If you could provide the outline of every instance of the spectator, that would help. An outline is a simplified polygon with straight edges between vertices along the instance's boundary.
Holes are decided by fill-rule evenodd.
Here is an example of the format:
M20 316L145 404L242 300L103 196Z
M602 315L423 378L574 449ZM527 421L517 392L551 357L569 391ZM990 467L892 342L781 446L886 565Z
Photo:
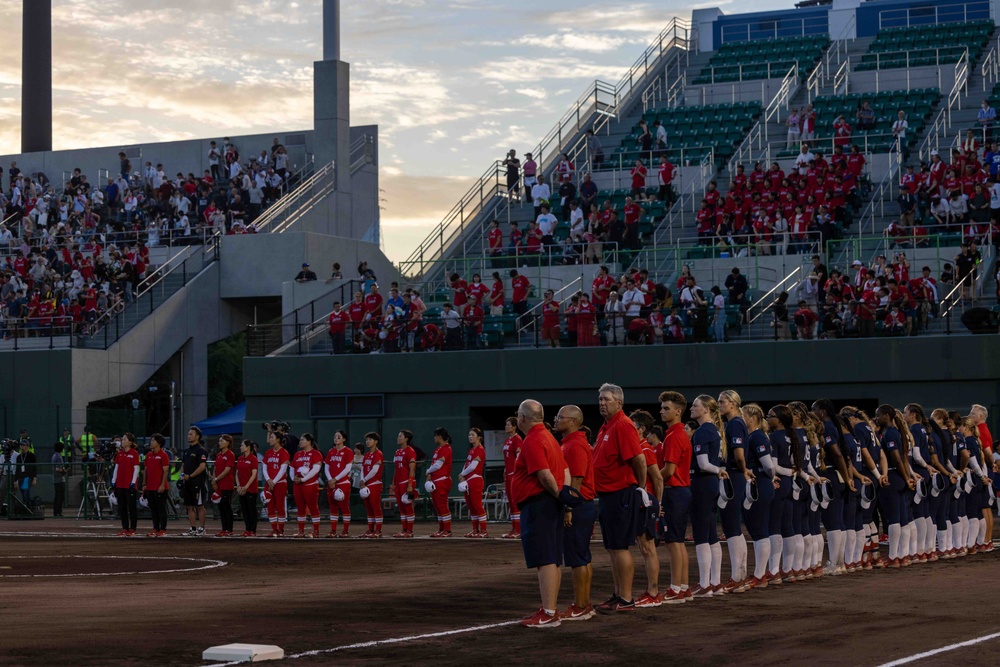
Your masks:
M571 180L563 180L559 187L558 194L560 201L560 210L563 221L569 221L572 208L572 204L576 202L576 196L577 192L576 187Z
M798 107L793 107L785 122L787 129L786 149L790 149L799 144L800 140L801 132L802 119L799 113Z
M546 246L554 245L555 242L554 237L556 226L558 222L555 216L550 213L550 206L546 203L541 204L541 212L536 221L537 227L541 234L541 243Z
M596 185L592 180L591 176L588 172L584 177L579 189L579 207L582 212L586 214L590 211L592 206L596 205L597 196L599 191Z
M607 302L604 307L604 313L608 327L607 338L610 345L625 344L625 326L624 321L625 307L620 299L617 291L611 291Z
M337 280L343 280L343 274L341 270L341 265L335 261L332 265L331 274L330 278L325 281L328 284L333 282Z
M66 494L66 476L67 470L62 453L64 449L63 441L55 442L54 448L54 452L51 458L51 464L53 472L54 497L53 500L53 517L62 517Z
M710 290L713 295L713 327L714 337L716 342L722 342L727 341L725 334L726 317L725 306L725 299L721 293L721 289L715 284Z
M834 139L834 145L842 147L850 144L852 133L852 128L847 122L844 116L840 115L833 123Z
M529 152L525 154L526 159L522 166L523 179L526 198L533 199L534 195L533 190L534 186L538 183L537 172L537 164L534 160L532 154ZM534 213L537 217L538 212Z
M654 121L655 141L655 146L658 151L662 151L667 149L667 134L666 129L659 120Z
M503 165L506 171L506 179L508 198L520 200L520 161L516 156L516 150L510 149L504 160Z
M591 163L591 168L595 170L599 169L603 166L604 158L603 148L600 141L596 136L592 129L588 129L586 133L587 141L587 148Z
M798 301L798 309L793 316L793 320L796 326L796 335L799 340L812 340L815 336L814 329L819 317L816 313L805 300Z
M748 282L745 276L741 274L739 267L734 267L730 275L726 277L725 286L728 291L728 303L741 306L741 311L745 310L745 296L748 290Z
M804 111L801 113L802 121L801 140L808 143L813 141L815 136L815 128L817 115L812 104L808 104Z
M316 274L309 269L310 265L307 263L303 263L300 272L296 275L295 280L296 282L301 283L318 280Z
M675 168L673 164L669 162L665 155L660 158L660 163L658 171L659 199L664 202L666 202L668 206L672 204L674 196L672 189L672 183L675 173Z
M940 195L935 194L931 198L930 213L938 225L947 227L953 223L953 217L950 203L947 199L943 199Z
M445 332L443 349L448 350L455 350L460 349L462 345L461 338L461 317L458 312L454 310L451 303L444 303L441 317Z
M551 289L544 292L543 301L540 307L542 320L541 329L541 339L543 343L548 342L549 346L555 348L560 346L560 342L561 332L559 320L560 308L560 303L554 300L554 293Z
M773 306L773 325L776 331L776 337L780 340L786 340L791 339L789 311L787 305L789 296L788 292L783 291L778 296Z
M21 438L19 444L19 450L15 466L15 478L21 494L23 504L32 510L31 490L37 483L37 458L31 447L30 439Z
M495 258L503 255L503 235L500 226L499 220L492 220L487 235L487 239L490 256Z
M906 188L901 188L899 196L897 200L899 208L899 216L900 214L899 224L904 227L912 227L914 224L917 205L916 197Z
M631 171L631 196L636 199L645 199L645 191L647 170L641 159L637 159Z
M508 273L511 279L512 295L511 302L513 312L518 315L518 328L524 325L523 318L528 309L528 304L527 299L530 287L530 283L526 277L521 275L514 268Z
M856 113L858 128L863 131L874 130L876 125L875 118L875 114L872 108L869 100L864 100L861 104Z
M981 129L984 143L992 141L992 128L996 118L996 110L992 108L988 100L984 99L981 104L981 107L977 115L977 121Z
M536 183L532 187L531 192L534 208L534 215L536 219L541 213L542 205L549 206L551 195L551 191L549 186L544 180L544 178L539 178Z

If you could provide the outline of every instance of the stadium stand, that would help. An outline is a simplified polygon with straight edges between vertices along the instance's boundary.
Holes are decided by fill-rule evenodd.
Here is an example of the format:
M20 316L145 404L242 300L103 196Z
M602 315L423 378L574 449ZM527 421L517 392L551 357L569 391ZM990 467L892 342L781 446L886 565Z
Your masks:
M995 28L993 20L985 19L961 23L945 23L910 27L888 28L880 31L857 67L858 71L951 64L957 62L967 50L973 61L987 43Z
M693 84L725 83L766 78L781 78L795 63L799 69L801 77L806 77L816 65L830 41L828 36L793 37L723 44L712 57L705 69L693 80Z

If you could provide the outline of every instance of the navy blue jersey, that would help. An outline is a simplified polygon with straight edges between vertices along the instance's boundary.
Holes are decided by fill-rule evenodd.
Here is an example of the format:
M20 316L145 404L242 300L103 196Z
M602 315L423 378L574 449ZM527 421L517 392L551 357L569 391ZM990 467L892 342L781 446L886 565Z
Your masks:
M924 461L929 464L930 458L930 447L927 432L925 428L922 424L912 424L909 428L913 441L913 446L920 454ZM930 474L924 469L917 469L918 474Z
M760 462L762 457L771 455L771 443L767 436L761 428L750 433L747 441L748 445L746 449L746 462L747 468L759 472L764 469Z
M713 423L705 422L694 431L691 440L692 446L691 475L699 475L712 474L703 472L697 464L697 456L707 454L709 463L718 466L724 465L721 458L721 435Z
M901 433L895 428L890 426L883 430L880 436L882 446L886 453L889 469L896 469L896 466L891 456L891 452L896 451L902 459L903 453L903 445Z
M947 457L952 466L957 469L959 464L960 441L961 443L961 449L964 449L964 440L958 435L949 431L944 431L948 440L946 443Z
M937 457L938 461L943 465L946 460L944 448L944 444L936 431L932 429L928 434L929 440L929 448L932 454Z
M794 429L799 439L802 452L804 465L811 463L814 467L818 467L818 451L816 461L813 461L811 449L805 429L801 427L798 427Z
M726 464L729 469L736 469L735 449L745 449L749 434L746 424L742 417L735 417L725 423L724 428L728 448ZM746 451L744 455L746 458Z
M978 460L979 458L981 448L978 440L973 436L964 437L965 449L968 449L970 457Z
M857 472L864 472L864 468L862 456L862 448L850 433L844 433L843 438L846 451L842 453L851 463Z
M833 454L833 447L836 446L839 448L839 436L838 431L832 421L824 421L824 430L822 438L822 446L826 463L833 468L835 464ZM846 458L848 455L847 451L840 454Z
M874 464L878 467L880 460L880 446L871 429L867 423L863 422L859 422L854 429L854 435L860 447L867 450L872 459Z
M792 453L792 440L783 429L770 432L769 438L772 454L776 459L778 465L787 468L792 468L794 459Z
M953 446L954 458L954 465L958 469L962 451L968 451L968 446L965 438L959 433L953 434L954 442Z

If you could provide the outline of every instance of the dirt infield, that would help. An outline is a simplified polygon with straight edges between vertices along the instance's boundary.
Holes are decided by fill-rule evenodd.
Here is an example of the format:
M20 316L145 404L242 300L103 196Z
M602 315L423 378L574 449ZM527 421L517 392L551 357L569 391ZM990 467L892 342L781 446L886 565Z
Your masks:
M430 540L232 540L191 538L112 540L113 526L86 528L73 523L24 526L3 522L0 531L5 556L81 555L94 558L26 559L0 557L0 575L13 574L31 560L31 574L66 573L113 569L176 569L199 565L190 559L225 561L225 567L205 571L102 577L2 579L0 665L201 665L200 652L208 646L234 642L274 643L292 653L516 620L539 606L534 575L523 567L519 544L502 540L437 542ZM890 571L856 574L650 610L623 617L603 617L550 630L531 631L515 626L402 643L384 644L287 662L305 665L379 663L398 664L621 664L623 660L655 661L662 665L772 665L791 661L816 665L875 665L1000 630L969 607L991 603L999 592L996 553ZM916 665L995 664L998 640L931 657ZM606 598L611 586L607 557L595 542L594 601ZM569 604L571 584L565 573L560 605ZM645 584L640 564L635 587L640 592ZM418 533L432 532L433 524L417 524ZM127 556L112 562L102 556Z

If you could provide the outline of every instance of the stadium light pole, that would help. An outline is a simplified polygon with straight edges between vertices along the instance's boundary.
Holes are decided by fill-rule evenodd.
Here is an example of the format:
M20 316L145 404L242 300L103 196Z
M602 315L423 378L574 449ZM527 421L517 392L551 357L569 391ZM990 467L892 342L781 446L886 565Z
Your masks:
M21 112L21 153L52 151L52 37L51 0L23 0L22 37L22 89Z

